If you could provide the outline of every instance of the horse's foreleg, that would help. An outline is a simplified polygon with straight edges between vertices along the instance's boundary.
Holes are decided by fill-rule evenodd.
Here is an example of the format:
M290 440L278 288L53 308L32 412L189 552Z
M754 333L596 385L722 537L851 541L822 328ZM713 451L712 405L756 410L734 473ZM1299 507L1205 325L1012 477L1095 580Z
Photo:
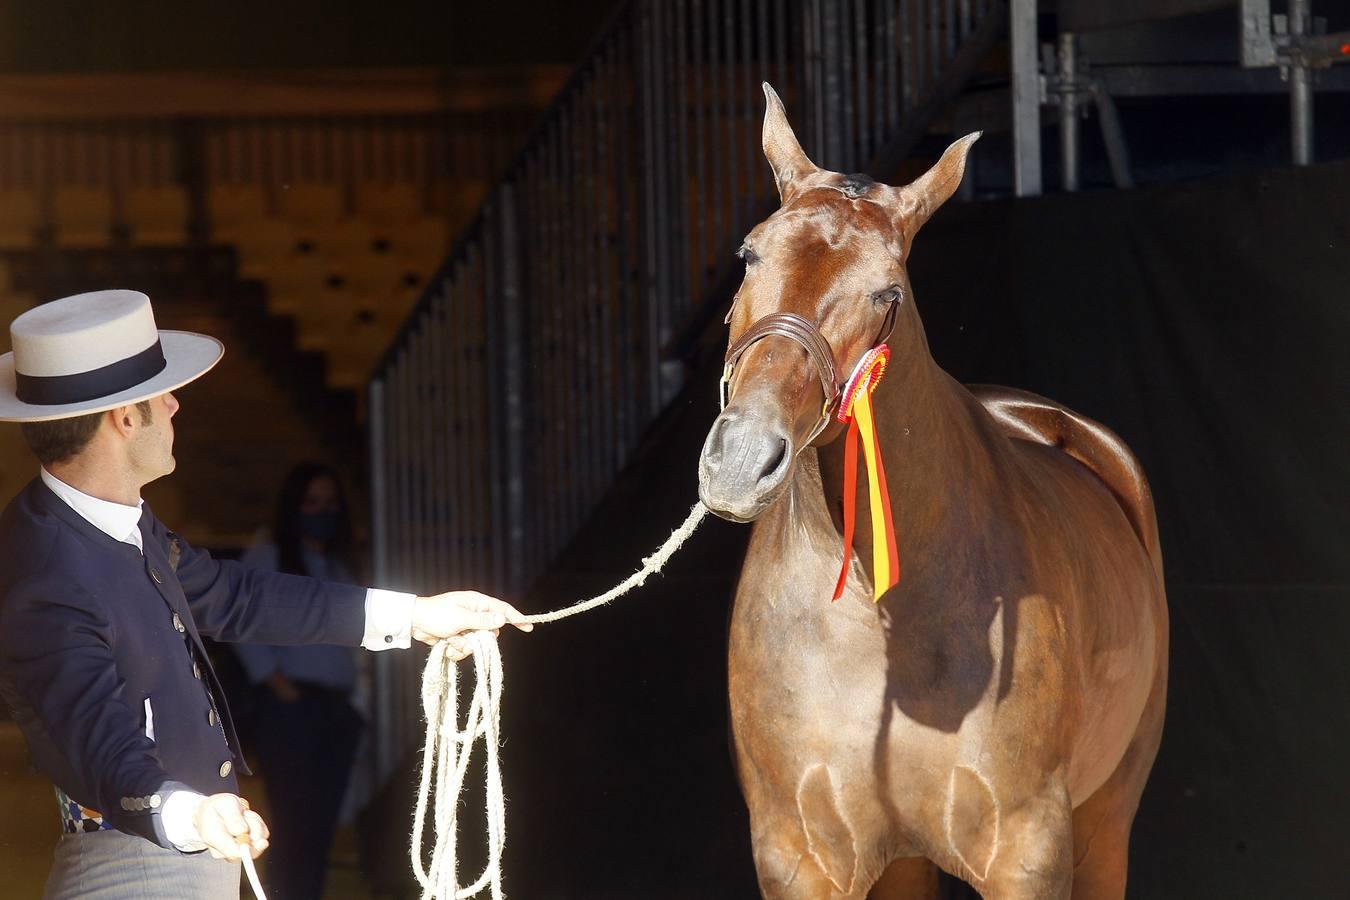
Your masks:
M839 898L861 898L863 894L855 891L849 882L839 883L839 872L832 875L817 857L804 844L789 833L756 836L754 843L754 858L761 892L765 900L835 900Z
M988 900L1070 900L1073 880L1073 854L1072 809L1067 790L1061 785L1055 785L1039 795L1026 799L1002 817L985 875L968 871L961 874Z

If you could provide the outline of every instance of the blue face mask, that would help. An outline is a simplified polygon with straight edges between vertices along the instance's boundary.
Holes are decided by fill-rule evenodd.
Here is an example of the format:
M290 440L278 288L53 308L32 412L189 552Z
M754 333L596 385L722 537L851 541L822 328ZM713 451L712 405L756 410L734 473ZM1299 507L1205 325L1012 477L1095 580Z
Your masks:
M342 520L340 514L335 512L324 512L322 513L300 513L299 518L299 532L301 537L325 543L331 542L338 534Z

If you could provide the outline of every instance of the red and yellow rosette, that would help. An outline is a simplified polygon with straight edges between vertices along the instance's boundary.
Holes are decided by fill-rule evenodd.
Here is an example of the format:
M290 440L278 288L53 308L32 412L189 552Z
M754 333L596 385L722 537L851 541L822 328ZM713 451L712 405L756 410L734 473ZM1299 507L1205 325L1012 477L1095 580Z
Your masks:
M848 425L845 450L844 515L844 538L843 561L833 598L837 600L842 596L849 568L856 523L857 469L858 444L860 435L867 470L872 532L874 602L899 581L899 561L891 507L882 458L879 449L870 396L884 375L889 358L889 349L884 343L869 351L859 362L842 393L837 418Z

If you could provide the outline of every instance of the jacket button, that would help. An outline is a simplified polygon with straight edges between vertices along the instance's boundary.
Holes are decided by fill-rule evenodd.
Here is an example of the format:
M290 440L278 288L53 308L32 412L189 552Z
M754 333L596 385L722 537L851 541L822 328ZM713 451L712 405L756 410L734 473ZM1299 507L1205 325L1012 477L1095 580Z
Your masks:
M208 712L208 722L211 726L215 726L218 722L218 718L214 708Z
M120 805L124 811L130 811L131 807L129 798L123 797L120 801Z
M162 577L158 569L151 567L150 574L153 580L157 584L162 584Z
M233 767L231 762L227 760L221 764L219 771L220 777L225 778L229 776Z
M157 794L149 796L149 804L151 809L157 809L162 805L161 797Z
M176 631L180 633L185 632L185 627L180 617L177 613L173 613L173 625Z

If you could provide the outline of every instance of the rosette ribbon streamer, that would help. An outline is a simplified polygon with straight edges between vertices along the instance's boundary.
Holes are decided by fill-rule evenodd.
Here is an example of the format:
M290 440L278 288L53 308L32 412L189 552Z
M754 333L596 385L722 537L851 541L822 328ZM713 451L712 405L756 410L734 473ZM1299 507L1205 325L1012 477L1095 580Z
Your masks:
M845 448L843 561L833 597L836 601L842 596L848 575L856 526L858 447L861 438L868 479L873 561L873 598L875 602L899 580L899 560L891 506L882 457L880 451L870 397L884 375L890 354L884 342L867 352L859 362L844 388L836 417L848 425Z

